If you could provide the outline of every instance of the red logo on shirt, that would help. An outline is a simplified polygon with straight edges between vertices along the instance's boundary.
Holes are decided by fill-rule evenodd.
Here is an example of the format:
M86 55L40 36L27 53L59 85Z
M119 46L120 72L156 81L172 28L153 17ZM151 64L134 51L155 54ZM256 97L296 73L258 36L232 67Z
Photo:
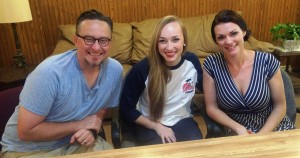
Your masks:
M183 83L182 89L184 93L189 93L193 92L194 88L193 82L192 79L187 79L184 84Z

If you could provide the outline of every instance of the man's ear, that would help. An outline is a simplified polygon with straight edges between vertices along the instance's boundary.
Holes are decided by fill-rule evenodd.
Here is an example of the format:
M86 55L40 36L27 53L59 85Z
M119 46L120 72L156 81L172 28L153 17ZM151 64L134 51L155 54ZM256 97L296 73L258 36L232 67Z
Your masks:
M78 38L75 34L73 37L73 42L76 46Z
M73 37L73 43L76 44L77 40L77 36L75 34Z

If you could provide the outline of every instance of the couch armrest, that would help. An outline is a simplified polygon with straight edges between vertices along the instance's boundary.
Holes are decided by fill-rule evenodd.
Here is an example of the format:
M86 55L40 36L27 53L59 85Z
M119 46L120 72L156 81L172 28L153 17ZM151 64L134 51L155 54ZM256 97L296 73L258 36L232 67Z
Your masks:
M119 124L119 109L117 108L113 110L112 118L111 123L111 132L112 142L114 146L115 149L116 147L116 149L121 147L121 136L120 134L121 132Z
M223 126L213 120L207 115L206 110L204 105L202 105L198 106L198 107L202 115L204 120L207 127L207 134L205 138L207 139L208 138L223 137L225 132L224 133L224 129Z
M224 130L223 126L219 124L213 120L207 115L205 106L204 95L200 93L199 93L194 96L191 107L192 107L193 111L193 113L200 113L202 116L205 122L207 129L207 134L205 137L205 138L209 138L220 137L224 136Z

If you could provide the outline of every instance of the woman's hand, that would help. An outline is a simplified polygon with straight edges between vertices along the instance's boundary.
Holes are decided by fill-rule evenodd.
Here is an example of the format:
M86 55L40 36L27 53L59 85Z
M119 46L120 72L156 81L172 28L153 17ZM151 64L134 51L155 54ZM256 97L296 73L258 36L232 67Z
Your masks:
M165 125L163 125L159 123L155 123L155 125L153 129L154 129L161 138L163 143L167 143L165 142L169 143L176 142L176 138L174 133L172 129L164 126Z
M248 130L244 127L243 126L239 128L236 130L236 132L238 135L242 135L255 134L252 130Z

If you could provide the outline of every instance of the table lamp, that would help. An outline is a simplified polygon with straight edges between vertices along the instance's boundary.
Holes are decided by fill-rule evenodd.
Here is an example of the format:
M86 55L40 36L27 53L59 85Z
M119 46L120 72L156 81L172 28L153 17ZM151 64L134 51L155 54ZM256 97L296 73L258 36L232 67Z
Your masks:
M13 65L16 67L25 67L26 65L26 61L24 56L22 53L21 47L18 36L16 28L16 23L21 22L30 21L32 20L31 9L30 11L29 1L27 0L0 0L0 23L11 23L14 35L15 43L17 51L16 55L13 56Z

